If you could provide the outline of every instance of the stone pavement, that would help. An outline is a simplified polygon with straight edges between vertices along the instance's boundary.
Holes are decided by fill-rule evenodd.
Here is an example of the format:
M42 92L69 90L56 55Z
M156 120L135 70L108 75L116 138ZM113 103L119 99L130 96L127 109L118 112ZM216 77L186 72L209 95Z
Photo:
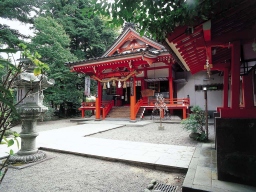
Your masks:
M175 169L182 171L186 171L187 169L195 149L194 147L147 143L139 142L134 142L118 140L104 139L88 137L84 137L86 136L127 125L132 126L143 126L149 123L148 121L139 121L134 123L126 121L117 121L113 122L107 121L93 121L83 124L65 128L41 132L37 139L38 147L49 150L65 152L104 159L126 162L168 171Z
M217 175L217 154L215 148L215 144L207 143L202 144L198 144L194 153L187 172L185 179L183 183L183 187L182 191L185 192L203 191L224 192L224 191L229 192L256 192L256 187L235 183L222 181L218 180Z
M82 124L59 129L55 129L47 131L42 131L37 138L37 147L48 150L76 154L110 160L131 163L163 170L170 171L174 169L179 171L186 172L195 149L195 147L160 144L156 144L140 142L134 142L118 140L105 139L86 137L86 136L127 125L132 126L144 126L152 122L149 121L139 121L135 122L123 121L89 121ZM1 156L5 155L2 150ZM13 149L17 152L17 147Z

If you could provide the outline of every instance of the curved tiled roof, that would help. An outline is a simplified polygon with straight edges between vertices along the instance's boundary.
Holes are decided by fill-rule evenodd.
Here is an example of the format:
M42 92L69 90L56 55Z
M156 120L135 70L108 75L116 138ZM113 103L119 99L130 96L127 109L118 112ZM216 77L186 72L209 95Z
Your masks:
M152 55L158 55L162 53L169 53L166 48L162 50L151 51L149 50L142 50L134 52L128 53L115 54L115 55L101 57L91 58L86 60L82 60L73 62L66 62L65 64L69 66L72 66L81 64L92 63L96 61L106 61L111 59L120 58L124 58L130 56L134 56L141 55L143 52Z

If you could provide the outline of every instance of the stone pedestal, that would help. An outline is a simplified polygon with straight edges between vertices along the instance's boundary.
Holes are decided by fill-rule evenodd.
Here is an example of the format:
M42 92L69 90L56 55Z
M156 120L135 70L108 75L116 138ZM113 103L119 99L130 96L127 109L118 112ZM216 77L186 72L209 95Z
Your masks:
M216 124L217 156L217 163L218 179L220 180L233 182L250 185L256 186L256 123L256 119L232 119L216 118Z
M18 109L21 115L22 125L20 134L21 142L21 147L19 151L15 154L11 156L10 157L9 161L12 163L29 163L38 161L44 159L47 155L43 152L38 150L36 146L36 137L40 134L36 131L37 119L39 118L43 111L47 110L47 108L45 107L41 107L34 104L31 104L27 103Z

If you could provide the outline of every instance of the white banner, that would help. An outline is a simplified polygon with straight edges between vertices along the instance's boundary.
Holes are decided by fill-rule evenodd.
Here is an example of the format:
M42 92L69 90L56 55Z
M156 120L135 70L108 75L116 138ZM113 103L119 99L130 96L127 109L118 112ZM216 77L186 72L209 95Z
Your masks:
M90 77L85 77L85 89L84 94L87 96L91 95L90 94Z

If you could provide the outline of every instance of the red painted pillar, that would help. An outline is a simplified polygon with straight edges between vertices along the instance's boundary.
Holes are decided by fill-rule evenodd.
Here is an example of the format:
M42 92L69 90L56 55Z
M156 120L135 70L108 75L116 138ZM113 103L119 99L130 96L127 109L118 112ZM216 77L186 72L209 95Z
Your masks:
M96 120L100 120L100 113L101 99L101 93L102 95L101 90L101 85L100 81L98 81L97 90L98 92L96 96L96 113L95 118Z
M244 100L244 107L247 108L253 108L254 106L253 89L253 69L250 73L244 76L243 77L243 84Z
M183 119L186 119L187 117L187 109L185 107L182 109L183 113Z
M101 82L98 82L98 95L100 107L100 111L101 109L102 99L102 89ZM100 113L101 113L102 112L100 112Z
M240 43L241 42L237 41L233 43L232 50L231 67L231 108L234 109L239 109L240 99Z
M229 79L229 69L227 68L225 68L224 71L223 87L223 108L228 108L228 95Z
M137 95L136 90L136 76L134 76L133 79L134 91L135 103L133 104L136 104L136 93Z
M170 67L169 72L169 94L170 104L173 104L173 82L172 71L172 67Z
M144 88L147 89L148 88L146 80L145 82L144 79L145 79L149 78L147 76L147 69L144 69L144 77L143 81L144 83Z
M81 117L84 118L85 116L85 110L83 109L81 109Z
M136 78L132 77L130 79L130 119L131 121L135 121L136 119L135 111L136 95L135 79Z

